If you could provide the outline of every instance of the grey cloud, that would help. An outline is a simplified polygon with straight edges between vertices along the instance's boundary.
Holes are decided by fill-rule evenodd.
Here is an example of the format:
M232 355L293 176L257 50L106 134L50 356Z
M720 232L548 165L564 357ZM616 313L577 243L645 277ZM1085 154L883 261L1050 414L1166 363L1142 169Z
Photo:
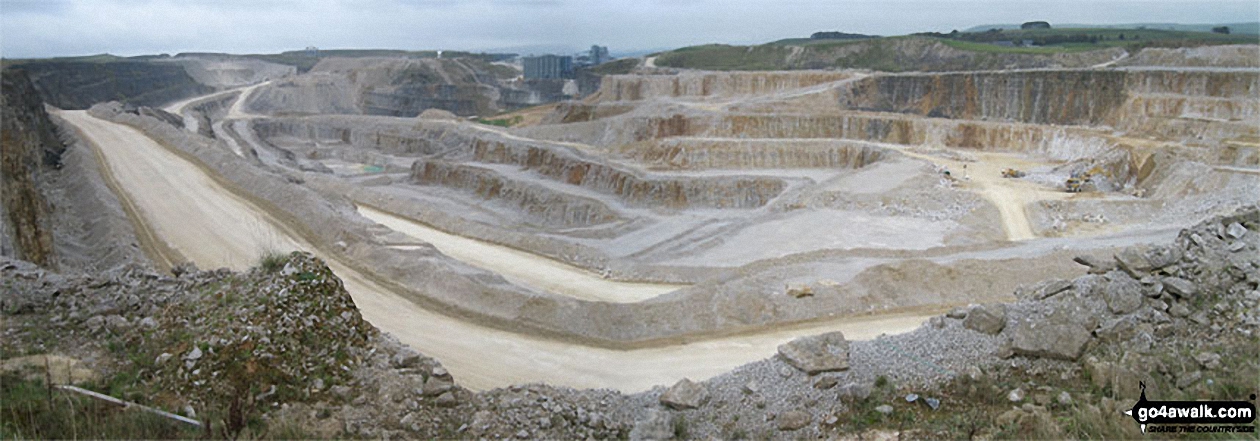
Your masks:
M807 35L820 29L888 35L967 28L974 25L1043 19L1053 22L1232 22L1254 20L1260 15L1260 3L1253 0L1190 1L1182 0L975 0L953 1L905 0L790 1L646 0L203 0L0 0L0 43L5 57L78 55L108 52L123 55L193 51L219 51L241 53L275 52L305 47L485 50L493 48L536 47L584 48L596 43L610 46L614 52L719 42L746 44Z

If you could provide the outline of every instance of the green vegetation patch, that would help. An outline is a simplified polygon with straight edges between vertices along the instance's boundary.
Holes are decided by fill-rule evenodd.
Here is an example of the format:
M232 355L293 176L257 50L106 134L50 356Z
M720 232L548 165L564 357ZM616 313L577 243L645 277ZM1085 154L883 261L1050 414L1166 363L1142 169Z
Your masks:
M190 439L206 436L201 429L152 414L132 409L126 409L78 394L49 388L43 381L27 380L13 373L0 374L0 438L7 439ZM110 386L106 384L88 384L83 386L90 390L109 390Z
M626 58L608 62L591 68L590 72L600 75L617 75L628 74L639 64L640 60L636 58Z
M791 53L792 49L787 47L770 45L754 46L735 46L715 44L709 45L689 47L662 54L656 59L656 65L664 67L696 68L701 69L724 70L776 70L785 68L787 56Z
M519 124L523 121L523 116L517 115L509 118L488 119L478 118L475 121L482 124L507 128Z

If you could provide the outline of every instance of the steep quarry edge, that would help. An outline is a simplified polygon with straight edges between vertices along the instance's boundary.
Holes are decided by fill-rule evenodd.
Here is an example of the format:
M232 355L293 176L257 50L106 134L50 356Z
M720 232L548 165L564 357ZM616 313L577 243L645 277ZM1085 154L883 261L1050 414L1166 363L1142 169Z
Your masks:
M4 143L1 155L4 159L0 177L0 191L5 197L0 209L4 219L0 224L4 255L26 260L65 272L106 270L123 264L147 262L133 228L120 203L108 187L91 148L79 142L58 117L48 115L42 102L22 70L6 69L3 76Z
M11 256L43 265L55 267L51 214L52 208L40 188L41 176L59 165L64 148L57 136L54 124L49 120L36 91L24 72L6 70L3 75L2 94L0 104L0 122L3 126L0 144L0 219L0 255Z

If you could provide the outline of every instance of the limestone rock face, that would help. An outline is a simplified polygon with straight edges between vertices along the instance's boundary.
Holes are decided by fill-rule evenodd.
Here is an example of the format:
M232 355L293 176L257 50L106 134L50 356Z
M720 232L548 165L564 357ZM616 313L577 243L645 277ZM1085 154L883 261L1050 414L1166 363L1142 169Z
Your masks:
M660 398L660 402L669 407L676 409L692 409L697 408L704 404L708 399L708 392L703 385L684 378L668 389Z
M52 229L52 207L37 187L44 170L58 166L64 147L56 135L57 129L45 112L37 91L25 73L5 71L0 88L0 122L4 135L0 145L0 237L0 252L47 267L55 264Z
M1017 75L993 73L960 73L929 75L889 76L865 79L857 85L849 105L895 112L910 112L956 119L994 119L1043 124L1095 124L1101 122L1124 103L1125 73L1114 71L1079 71L1075 72L1033 72ZM1091 90L1095 93L1079 94L1078 90Z
M838 331L819 335L800 338L779 346L778 353L787 363L811 375L823 372L847 370L849 366L849 343L844 337L842 333Z

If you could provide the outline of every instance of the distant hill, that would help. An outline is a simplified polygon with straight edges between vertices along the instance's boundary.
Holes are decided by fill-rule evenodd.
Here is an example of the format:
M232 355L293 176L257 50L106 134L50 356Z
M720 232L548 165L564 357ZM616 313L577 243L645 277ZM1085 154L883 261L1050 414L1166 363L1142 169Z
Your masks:
M1212 28L1220 26L1228 26L1233 34L1260 35L1260 22L1231 23L1223 24L1192 24L1156 23L1106 24L1108 25L1088 24L1060 23L1050 22L1054 28L1088 28L1111 29L1135 29L1142 27L1150 29L1203 32L1211 32ZM996 24L975 26L961 32L981 32L996 28L1004 30L1013 29L1020 29L1020 24Z

